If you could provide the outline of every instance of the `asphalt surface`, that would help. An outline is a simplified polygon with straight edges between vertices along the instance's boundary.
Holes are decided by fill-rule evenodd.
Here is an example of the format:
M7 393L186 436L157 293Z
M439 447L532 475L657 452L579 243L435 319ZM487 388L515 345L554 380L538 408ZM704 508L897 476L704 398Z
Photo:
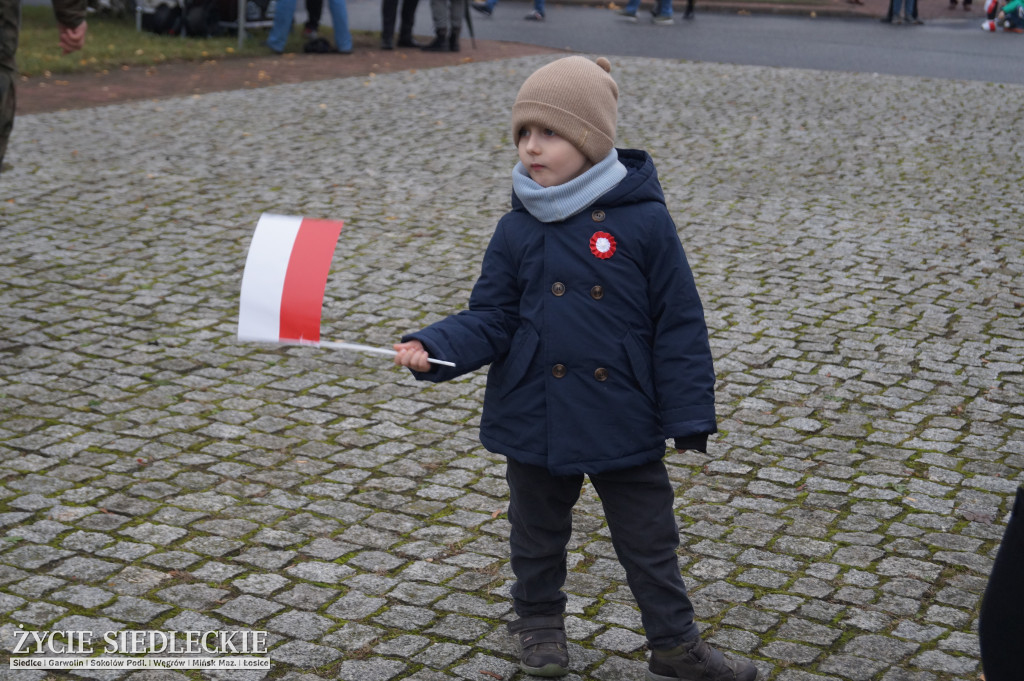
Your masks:
M475 12L471 15L476 35L482 39L514 41L593 54L652 57L731 64L768 66L1024 84L1024 70L1014 68L1024 47L1024 36L1005 33L986 33L979 29L984 15L981 2L968 13L939 0L921 0L919 13L925 24L896 26L879 22L887 7L885 0L866 0L863 6L827 1L814 4L744 4L696 2L696 18L692 21L681 20L681 8L677 9L676 24L668 27L654 26L643 8L638 23L630 23L616 15L614 2L597 8L572 2L547 3L547 20L541 23L522 20L532 4L501 0L490 18ZM363 30L380 30L379 4L373 0L349 0L350 25ZM418 4L416 32L428 35L432 30L428 1Z
M10 652L23 631L191 631L267 631L270 671L12 671L0 665L0 679L418 681L511 679L518 674L504 624L510 618L503 459L481 449L476 437L485 373L437 386L421 385L380 358L336 351L241 344L235 338L239 283L251 233L262 211L346 220L327 287L323 337L380 345L464 306L492 227L507 206L513 155L505 126L520 81L551 57L543 56L19 117L0 186L0 646ZM750 658L771 681L977 681L981 672L977 632L979 603L1024 466L1024 290L1018 194L1021 88L988 83L623 57L613 67L621 89L619 144L652 151L704 300L718 375L720 430L707 455L670 453L666 459L677 488L681 563L706 637L723 650ZM644 675L643 629L607 536L598 499L586 486L567 558L572 680L639 681Z

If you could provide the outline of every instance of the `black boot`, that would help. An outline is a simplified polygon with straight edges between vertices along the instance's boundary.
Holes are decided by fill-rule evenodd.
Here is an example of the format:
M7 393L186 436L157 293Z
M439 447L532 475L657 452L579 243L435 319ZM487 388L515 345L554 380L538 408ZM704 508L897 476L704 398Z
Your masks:
M459 28L452 28L449 34L449 48L451 52L459 52L460 50L459 37L461 29Z
M442 28L435 31L436 35L435 39L427 45L422 47L423 51L439 52L448 51L447 34L447 29Z
M404 25L400 28L397 44L398 48L421 48L424 46L415 40L412 34L412 28Z
M389 33L381 33L381 50L393 50L394 48L393 34Z
M545 677L556 677L568 675L569 661L566 637L562 615L550 615L521 618L507 625L507 629L513 637L520 656L520 669L530 675Z
M685 643L673 649L665 651L652 651L646 676L646 681L755 681L759 670L747 660L725 658L722 654L700 639Z

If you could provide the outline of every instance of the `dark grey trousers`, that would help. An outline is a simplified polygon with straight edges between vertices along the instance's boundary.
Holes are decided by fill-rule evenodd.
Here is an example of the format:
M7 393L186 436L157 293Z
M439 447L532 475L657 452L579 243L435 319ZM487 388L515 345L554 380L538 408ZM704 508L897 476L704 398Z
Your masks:
M601 499L615 552L626 573L628 584L641 610L641 618L651 649L668 649L699 637L693 610L680 572L677 554L679 535L673 507L674 493L663 462L659 461L637 467L589 476ZM583 475L553 476L544 468L527 465L508 459L506 476L510 490L509 520L511 525L511 565L517 581L512 588L515 612L521 617L563 614L567 598L562 590L567 574L567 546L572 532L572 510L579 497L583 481Z
M431 0L430 5L434 30L446 29L461 29L464 14L466 10L466 4L467 0Z

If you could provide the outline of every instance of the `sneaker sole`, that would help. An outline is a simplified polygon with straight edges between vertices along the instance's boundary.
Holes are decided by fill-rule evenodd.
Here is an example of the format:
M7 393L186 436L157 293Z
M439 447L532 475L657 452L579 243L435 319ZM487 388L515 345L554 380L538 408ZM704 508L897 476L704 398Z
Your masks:
M678 676L669 677L655 674L648 669L646 672L645 681L680 681Z
M645 681L688 681L682 677L676 676L665 676L653 673L650 669L646 669ZM755 676L752 677L752 681L756 681L759 673L755 671Z
M565 676L569 673L568 669L556 663L550 663L541 667L532 667L521 662L519 666L522 671L530 675L549 678ZM667 681L675 681L673 678Z

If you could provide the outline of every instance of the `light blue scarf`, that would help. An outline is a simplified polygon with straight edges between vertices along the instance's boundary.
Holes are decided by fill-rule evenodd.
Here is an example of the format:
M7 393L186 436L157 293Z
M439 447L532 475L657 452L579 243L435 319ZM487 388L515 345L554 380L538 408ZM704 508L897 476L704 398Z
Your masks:
M628 172L625 167L618 159L617 151L613 148L604 159L579 176L563 184L550 187L543 187L530 178L523 163L518 161L513 171L513 186L515 193L532 216L544 223L562 221L582 211L607 192L619 184Z

